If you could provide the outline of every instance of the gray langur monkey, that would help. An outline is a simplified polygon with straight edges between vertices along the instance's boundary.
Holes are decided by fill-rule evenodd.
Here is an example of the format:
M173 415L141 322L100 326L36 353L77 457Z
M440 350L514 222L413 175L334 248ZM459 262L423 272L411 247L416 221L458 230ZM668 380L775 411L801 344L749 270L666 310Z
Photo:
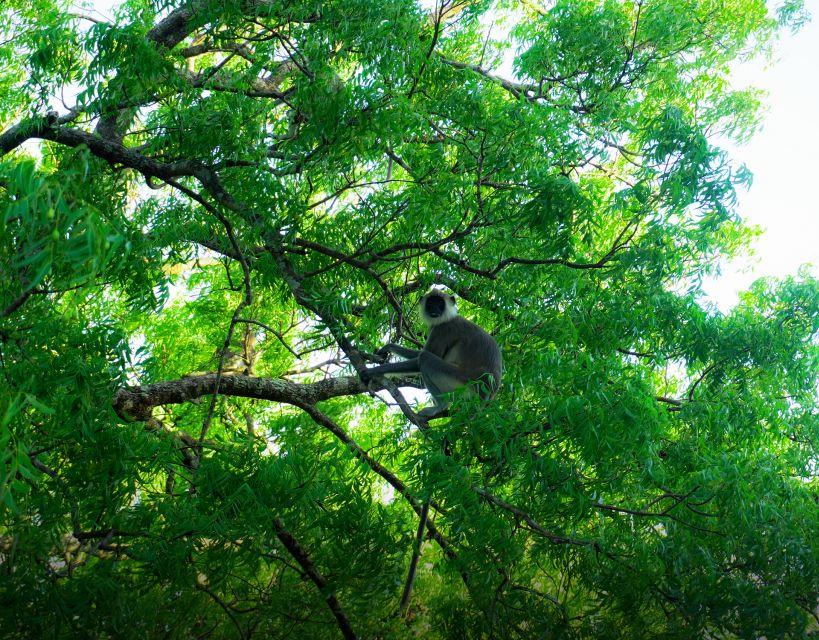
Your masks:
M418 415L427 420L444 411L450 405L446 395L468 384L472 393L476 393L484 400L492 399L499 388L502 372L502 356L499 346L493 337L476 324L458 315L455 297L433 287L420 301L421 317L429 329L429 335L423 349L417 351L390 342L379 350L376 354L383 357L392 352L406 360L361 370L360 375L362 381L367 384L375 377L381 376L420 373L425 386L433 398L434 406L421 410Z

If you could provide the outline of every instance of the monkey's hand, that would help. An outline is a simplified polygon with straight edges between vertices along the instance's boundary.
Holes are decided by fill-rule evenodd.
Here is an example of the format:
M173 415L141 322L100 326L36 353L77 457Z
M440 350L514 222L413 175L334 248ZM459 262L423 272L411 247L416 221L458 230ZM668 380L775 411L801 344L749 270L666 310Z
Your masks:
M389 343L375 352L376 357L383 358L385 361L389 355L393 354L405 359L411 359L418 358L420 354L420 350L408 348L395 343Z
M377 361L382 362L382 363L387 361L392 352L391 345L388 344L382 347L375 352L374 355Z

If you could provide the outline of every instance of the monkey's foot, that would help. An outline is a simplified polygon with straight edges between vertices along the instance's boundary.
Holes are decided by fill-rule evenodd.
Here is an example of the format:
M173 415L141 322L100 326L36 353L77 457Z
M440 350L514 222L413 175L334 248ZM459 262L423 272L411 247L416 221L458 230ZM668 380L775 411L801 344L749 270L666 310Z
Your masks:
M417 412L418 416L428 421L432 419L447 417L449 414L449 410L445 407L443 408L435 406L430 407L426 407Z

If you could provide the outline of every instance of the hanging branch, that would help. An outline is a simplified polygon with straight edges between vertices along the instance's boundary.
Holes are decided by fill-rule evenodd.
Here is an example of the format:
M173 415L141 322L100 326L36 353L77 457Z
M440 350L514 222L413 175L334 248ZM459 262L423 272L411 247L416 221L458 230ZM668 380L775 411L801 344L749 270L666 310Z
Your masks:
M311 416L315 422L326 428L349 447L359 459L363 460L374 471L387 481L399 494L407 500L414 511L421 517L423 506L409 491L405 484L392 473L375 460L342 429L326 415L315 407L308 404L295 404ZM455 553L450 547L450 543L427 518L426 526L431 538L435 540L444 552L448 559L455 559ZM444 509L433 500L427 500L436 511L444 512Z
M511 513L526 523L530 530L547 539L554 544L565 545L588 546L598 547L599 542L592 540L584 540L566 537L550 531L534 520L529 514L493 495L486 490L473 485L473 490L486 501L498 507Z
M403 617L407 611L416 574L418 562L420 558L420 553L429 513L430 499L427 499L424 503L419 519L419 523L413 548L413 552L399 608L400 615Z
M349 640L354 640L356 636L334 592L328 590L328 581L320 572L311 559L308 553L285 527L283 522L278 518L274 518L273 523L277 537L285 548L292 556L319 590L337 621L339 627L344 637Z

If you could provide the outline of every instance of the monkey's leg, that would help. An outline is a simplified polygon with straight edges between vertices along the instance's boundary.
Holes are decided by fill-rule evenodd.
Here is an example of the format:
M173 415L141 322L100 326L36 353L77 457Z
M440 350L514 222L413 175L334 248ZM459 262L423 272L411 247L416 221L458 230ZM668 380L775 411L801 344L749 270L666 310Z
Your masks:
M368 384L375 377L389 375L416 373L420 372L418 359L412 359L404 361L382 365L376 367L361 369L360 376L363 383Z
M427 351L423 351L418 359L420 370L424 384L432 396L436 407L422 410L419 414L427 417L446 409L449 403L444 396L464 386L469 381L469 377L458 367Z
M376 352L379 355L385 356L392 353L406 359L416 359L420 354L420 350L412 349L393 343L388 343Z
M430 384L439 394L449 393L467 384L471 380L462 369L427 351L422 351L418 359L418 366L425 383L428 379Z

